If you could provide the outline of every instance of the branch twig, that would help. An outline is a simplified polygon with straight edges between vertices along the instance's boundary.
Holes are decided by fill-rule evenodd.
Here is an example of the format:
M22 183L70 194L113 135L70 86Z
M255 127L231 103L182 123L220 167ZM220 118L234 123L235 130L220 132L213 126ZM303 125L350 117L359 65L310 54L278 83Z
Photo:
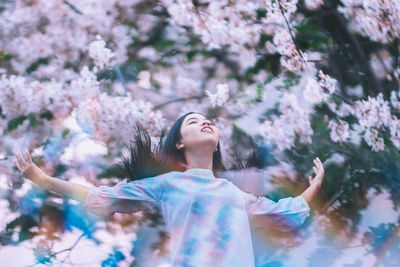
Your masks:
M65 4L71 8L72 10L81 15L83 15L83 13L81 11L68 1L64 1L64 5Z
M199 95L197 96L184 97L180 98L174 99L168 101L155 106L154 109L156 110L161 108L172 103L179 102L184 102L190 100L195 99L199 100L205 97L207 95Z
M304 64L306 64L306 62L303 56L303 54L301 50L299 48L296 42L289 23L285 15L285 13L281 4L281 2L282 1L278 0L279 6L281 13L284 18L286 24L290 35L293 42L295 46L296 51L297 51L301 58Z

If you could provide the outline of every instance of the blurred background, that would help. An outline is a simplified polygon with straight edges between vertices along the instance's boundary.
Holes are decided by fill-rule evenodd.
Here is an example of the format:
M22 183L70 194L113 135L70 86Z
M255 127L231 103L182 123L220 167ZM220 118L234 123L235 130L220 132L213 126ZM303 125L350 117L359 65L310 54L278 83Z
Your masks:
M112 185L125 180L115 166L127 152L125 144L129 143L135 122L140 121L151 135L155 145L178 116L190 111L200 112L213 119L219 129L223 161L227 169L236 169L256 146L260 169L254 173L238 172L236 182L242 189L277 200L283 197L299 195L308 185L308 176L312 174L313 159L317 156L324 162L326 177L322 188L311 206L312 215L297 233L282 234L265 229L252 231L257 266L399 266L400 138L400 56L400 0L234 0L230 1L192 0L86 0L82 1L0 0L0 229L0 262L5 266L168 266L168 234L160 214L116 214L110 218L98 218L88 212L77 202L43 190L21 177L12 162L17 152L29 148L36 164L49 175L89 186Z

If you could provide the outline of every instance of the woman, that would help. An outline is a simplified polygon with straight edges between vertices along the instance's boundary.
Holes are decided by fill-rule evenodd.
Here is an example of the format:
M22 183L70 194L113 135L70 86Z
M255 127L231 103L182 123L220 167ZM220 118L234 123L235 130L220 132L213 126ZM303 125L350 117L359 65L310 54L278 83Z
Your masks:
M255 227L270 227L283 231L287 231L298 228L309 214L309 204L319 190L325 175L321 161L317 157L314 161L315 178L309 177L310 186L299 196L292 198L285 198L275 202L263 197L258 197L242 191L227 179L216 179L214 174L223 169L219 147L219 132L212 122L201 114L191 112L180 117L171 128L161 150L170 166L177 166L174 170L154 176L116 185L112 187L102 186L92 188L51 177L42 172L32 161L30 154L26 151L27 161L19 152L15 163L22 175L45 189L56 192L84 203L85 207L98 214L107 215L117 212L129 213L144 210L152 210L157 207L161 210L171 237L171 262L173 266L255 266L250 230L250 223ZM140 167L140 153L132 153L132 162L124 160L125 167L136 178L144 174L137 171Z

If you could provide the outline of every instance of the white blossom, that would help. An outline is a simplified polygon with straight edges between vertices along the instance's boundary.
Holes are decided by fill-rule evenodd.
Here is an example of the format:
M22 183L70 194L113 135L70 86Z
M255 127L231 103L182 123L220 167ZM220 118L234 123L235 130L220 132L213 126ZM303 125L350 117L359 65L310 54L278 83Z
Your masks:
M366 1L356 0L341 0L343 5L337 9L346 16L351 22L352 29L375 41L386 43L388 43L400 36L400 5L399 1L393 0L376 1L370 0Z
M333 142L338 143L336 142L342 143L348 141L348 140L350 137L349 126L347 122L345 121L339 120L338 122L332 121L329 122L328 127L331 131L330 132L330 136Z
M355 115L359 121L360 125L367 128L370 127L374 127L378 128L389 125L391 114L390 110L389 103L383 99L383 95L380 93L376 98L368 97L368 100L360 100L355 103L354 107L354 111Z
M224 83L219 83L221 84L217 84L217 92L213 94L207 90L205 91L213 107L217 106L221 107L222 106L226 103L229 98L229 88L228 84Z
M304 98L309 102L313 104L322 102L327 100L328 96L328 95L323 92L321 87L320 86L320 85L315 79L311 77L307 77L306 80L306 84L303 93Z
M393 116L392 117L392 121L391 119L389 130L390 128L390 138L393 144L396 148L400 150L400 120Z
M304 2L307 9L313 10L318 8L322 6L324 4L323 0L305 0Z
M372 150L377 152L383 150L384 150L384 142L383 138L379 137L379 131L373 128L368 128L365 132L364 136L363 137L366 142L371 148Z
M266 120L260 125L259 130L262 137L268 142L277 146L278 149L282 151L293 147L297 135L299 138L300 142L307 144L311 143L311 137L313 134L309 118L309 112L299 106L296 96L293 94L284 94L280 102L279 109L281 113L280 117L275 117L270 120Z
M329 93L330 94L334 93L336 86L337 81L329 76L329 75L323 73L322 70L319 70L318 75L319 79L320 77L319 83L321 87L326 89Z
M96 66L101 69L108 65L110 63L110 59L114 56L110 49L106 48L106 44L104 40L99 35L95 37L97 40L90 43L88 49L90 58L92 58Z
M390 102L393 107L398 110L400 110L400 91L392 91L391 94L390 98Z

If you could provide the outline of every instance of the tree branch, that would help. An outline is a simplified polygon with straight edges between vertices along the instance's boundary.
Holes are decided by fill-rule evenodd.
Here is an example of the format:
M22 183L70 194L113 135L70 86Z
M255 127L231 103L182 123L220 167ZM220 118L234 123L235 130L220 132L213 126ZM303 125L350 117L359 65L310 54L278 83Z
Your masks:
M282 1L278 0L279 6L281 13L284 18L286 24L290 35L293 42L295 46L296 51L297 51L301 58L304 64L305 63L306 65L306 62L301 51L298 46L296 42L289 23L285 15L285 13L281 4L281 2Z
M168 105L172 103L179 102L183 102L194 99L200 100L206 96L207 95L200 95L196 96L184 97L181 98L173 99L163 103L159 104L154 107L155 110L160 109L163 107Z
M81 15L83 15L83 13L81 11L68 1L64 1L64 5L65 4L70 7L73 11Z
M81 234L78 238L73 244L72 246L66 249L61 250L57 252L54 252L54 256L55 255L68 251L72 251L73 248L74 250L74 248L79 242L82 238L82 237L86 235L86 232L85 232Z

